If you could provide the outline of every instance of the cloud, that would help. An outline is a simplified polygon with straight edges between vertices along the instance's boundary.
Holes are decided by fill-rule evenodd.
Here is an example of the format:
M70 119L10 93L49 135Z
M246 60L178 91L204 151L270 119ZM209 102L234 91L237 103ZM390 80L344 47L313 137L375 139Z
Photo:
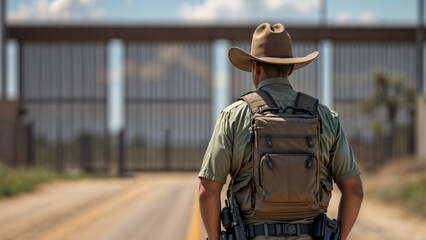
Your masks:
M129 6L127 7L131 7L135 5L135 4L134 0L124 0L124 5Z
M215 22L221 22L231 20L237 20L242 21L250 19L265 18L266 15L269 18L283 18L283 16L298 16L298 14L309 14L316 13L320 4L320 0L266 0L262 1L254 0L206 0L201 3L184 3L178 10L178 16L185 21L195 21L208 23Z
M358 25L360 24L369 25L377 23L378 21L374 14L368 11L364 11L359 15L354 15L350 13L346 12L342 12L337 15L334 21L335 24L340 25L354 25L354 24Z
M48 21L69 21L90 20L94 20L103 18L105 14L104 9L96 5L97 0L33 0L28 3L20 3L16 10L7 13L7 19L9 22Z
M292 11L298 13L303 13L307 14L312 12L317 11L320 5L320 1L316 0L301 0L297 1L293 0L265 0L265 4L268 10L288 11Z

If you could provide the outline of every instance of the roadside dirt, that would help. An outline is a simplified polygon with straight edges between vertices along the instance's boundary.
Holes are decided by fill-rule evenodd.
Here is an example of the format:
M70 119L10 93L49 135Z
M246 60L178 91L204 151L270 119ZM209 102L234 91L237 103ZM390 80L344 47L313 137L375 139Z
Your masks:
M81 180L74 182L60 182L44 185L38 191L9 199L0 200L0 239L8 240L29 239L126 239L185 239L188 227L188 220L191 213L197 179L194 173L189 174L146 174L127 179L89 180Z
M385 203L380 198L380 194L381 190L401 184L403 182L410 182L418 179L418 177L426 175L426 161L420 161L408 158L406 159L399 159L386 165L383 169L374 173L366 173L361 175L363 181L365 196L358 219L350 235L349 240L426 240L426 219L409 211L405 207L394 204ZM340 192L336 186L334 186L333 197L329 211L329 215L335 218L337 217L337 208L340 197Z

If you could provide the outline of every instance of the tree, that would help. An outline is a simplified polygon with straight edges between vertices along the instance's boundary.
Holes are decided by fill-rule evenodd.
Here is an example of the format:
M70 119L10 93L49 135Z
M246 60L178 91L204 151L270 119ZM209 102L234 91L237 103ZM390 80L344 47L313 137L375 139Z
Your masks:
M362 105L364 112L369 114L382 107L385 108L389 125L389 131L386 131L381 120L373 120L371 125L375 134L382 134L387 132L391 137L397 128L397 115L399 111L403 110L407 111L412 117L414 113L415 89L407 86L407 81L402 78L392 78L382 71L376 71L373 75L374 91L371 95L364 99Z
M362 103L362 107L365 113L371 113L379 109L384 110L387 117L386 117L384 121L379 119L373 119L370 124L376 138L382 138L382 141L375 141L374 162L377 166L381 161L388 159L393 156L394 146L394 136L397 131L397 116L400 111L405 111L411 118L410 120L414 119L414 111L415 89L409 87L406 80L402 78L393 78L381 71L377 71L373 74L374 90L372 94L364 99ZM412 141L406 143L411 152L412 145ZM408 130L412 133L412 127Z

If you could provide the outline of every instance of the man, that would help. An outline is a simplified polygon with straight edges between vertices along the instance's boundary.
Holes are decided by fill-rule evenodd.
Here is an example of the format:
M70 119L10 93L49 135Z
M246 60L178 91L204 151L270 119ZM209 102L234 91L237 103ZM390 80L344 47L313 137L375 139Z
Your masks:
M228 173L232 176L236 182L241 182L253 175L253 171L247 170L242 173L240 171L248 162L253 161L253 147L248 138L251 116L249 107L245 101L237 101L223 110L217 122L210 142L205 155L199 176L200 180L199 195L201 214L209 239L214 240L219 240L221 203L220 195ZM271 25L264 23L257 27L253 35L251 54L235 47L231 48L229 52L229 59L234 66L244 71L252 72L253 82L256 88L267 92L282 109L295 104L297 92L293 90L287 78L296 69L303 67L313 61L318 55L318 51L304 57L294 58L292 53L291 38L282 24ZM331 178L336 183L342 193L339 207L338 222L342 239L346 239L357 217L363 197L363 191L359 170L348 142L339 123L338 115L320 103L317 108L323 131L320 136L320 161L327 170L321 170L321 182L329 182L329 191L331 191ZM257 225L262 224L288 223L295 224L312 224L314 217L296 218L290 220L280 221L268 219L260 219L254 214L247 214L243 213L245 223ZM309 233L281 236L257 236L253 239L312 239Z

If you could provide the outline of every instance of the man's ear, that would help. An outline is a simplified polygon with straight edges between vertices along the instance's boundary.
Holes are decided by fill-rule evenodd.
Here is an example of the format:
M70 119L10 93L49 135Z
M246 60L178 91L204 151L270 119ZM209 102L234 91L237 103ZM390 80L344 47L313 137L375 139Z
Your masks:
M254 64L253 65L253 71L254 71L253 73L257 75L259 75L261 70L261 66L257 61L253 60L252 60Z
M294 69L294 65L291 65L288 75L289 77L291 75Z

